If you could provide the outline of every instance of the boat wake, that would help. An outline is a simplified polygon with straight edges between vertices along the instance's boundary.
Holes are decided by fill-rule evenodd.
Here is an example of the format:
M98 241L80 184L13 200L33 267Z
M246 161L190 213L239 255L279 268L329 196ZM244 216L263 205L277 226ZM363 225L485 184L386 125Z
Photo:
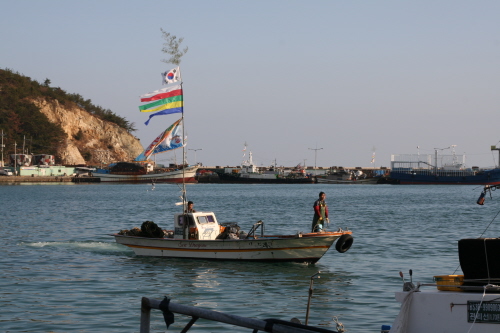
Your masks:
M107 242L85 241L73 241L61 242L56 241L52 242L22 242L18 244L24 246L35 248L52 248L68 250L70 251L73 250L77 252L89 252L99 254L107 255L114 254L118 255L129 254L133 254L133 251L118 244L114 243Z

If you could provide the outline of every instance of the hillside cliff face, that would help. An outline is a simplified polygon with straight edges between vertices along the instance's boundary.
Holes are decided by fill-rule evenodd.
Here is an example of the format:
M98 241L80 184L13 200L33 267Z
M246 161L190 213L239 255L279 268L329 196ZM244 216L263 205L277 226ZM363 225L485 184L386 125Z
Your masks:
M66 134L66 138L56 146L60 160L55 163L66 165L89 164L87 165L107 164L118 161L128 161L132 160L144 150L139 140L124 129L113 123L101 120L89 113L77 107L67 108L59 104L58 100L48 101L42 98L38 98L32 101L50 121L60 126Z

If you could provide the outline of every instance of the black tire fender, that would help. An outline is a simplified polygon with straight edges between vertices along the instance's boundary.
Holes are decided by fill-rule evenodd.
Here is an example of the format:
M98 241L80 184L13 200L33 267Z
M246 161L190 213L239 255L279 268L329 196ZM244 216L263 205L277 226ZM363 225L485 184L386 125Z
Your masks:
M352 245L354 240L352 236L349 234L345 234L343 235L337 239L335 247L338 252L343 253L349 250Z

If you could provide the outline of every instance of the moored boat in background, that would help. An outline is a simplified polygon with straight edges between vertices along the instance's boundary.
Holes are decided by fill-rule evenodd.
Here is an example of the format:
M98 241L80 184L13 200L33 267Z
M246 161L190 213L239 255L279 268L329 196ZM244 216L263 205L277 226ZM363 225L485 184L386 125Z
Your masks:
M391 166L390 179L393 183L402 184L425 184L448 185L458 184L459 185L493 185L500 184L500 168L482 169L478 167L467 168L465 165L465 155L457 155L454 150L455 144L445 149L452 148L452 155L440 155L438 160L438 150L444 149L435 149L435 154L421 154L391 155Z
M376 174L374 170L370 170L371 175L361 170L351 170L342 168L340 169L334 169L330 170L327 174L323 175L317 175L316 178L317 183L338 184L377 184L381 178L384 173Z
M183 179L187 183L196 183L195 175L198 168L197 166L186 166L184 169L181 165L177 168L158 168L154 169L151 163L118 162L113 164L108 169L98 169L92 173L93 177L99 178L101 182L118 182L141 183L163 183L167 182L176 183L182 183Z
M183 149L183 157L184 163L181 165L174 165L170 168L158 167L156 163L149 160L150 156L185 147L183 136L183 117L175 122L159 135L140 155L135 158L134 162L120 162L111 164L108 168L96 170L93 176L99 178L101 182L120 182L143 183L170 182L180 183L184 182L189 183L196 183L195 177L198 166L188 166L185 162L185 155Z
M253 161L252 153L250 150L248 159L241 162L241 167L233 168L224 168L224 171L217 174L218 178L217 182L228 183L266 184L299 184L312 183L316 182L315 177L307 172L300 164L290 170L287 170L283 167L278 167L276 164L263 170L255 165ZM243 151L246 151L247 146L245 145Z

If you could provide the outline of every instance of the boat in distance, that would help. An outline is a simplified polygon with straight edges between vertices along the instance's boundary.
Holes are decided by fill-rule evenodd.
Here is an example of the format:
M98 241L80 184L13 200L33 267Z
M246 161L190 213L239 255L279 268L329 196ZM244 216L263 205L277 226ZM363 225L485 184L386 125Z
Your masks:
M268 168L259 168L253 161L253 156L251 151L247 154L249 155L248 159L242 161L241 166L235 168L229 167L224 168L223 172L217 172L215 176L211 181L215 182L226 183L262 184L308 184L315 183L315 178L312 174L307 174L305 169L300 164L290 170L287 170L283 167L278 167L276 163ZM245 142L243 151L246 152L247 146ZM245 157L246 153L242 156Z
M197 183L195 177L198 166L190 166L186 163L185 154L185 148L184 125L183 116L160 133L142 153L137 156L133 162L123 162L114 163L103 169L97 169L93 176L99 178L101 182L118 182L141 183L155 183L159 182L182 183ZM150 161L151 156L168 152L175 150L180 148L183 150L183 162L181 165L173 164L168 168L157 165L156 162ZM182 94L182 89L175 91ZM177 86L170 89L178 88Z
M288 176L284 177L271 174L271 177L266 177L266 174L236 174L220 173L217 178L219 178L215 182L225 183L246 184L311 184L316 182L315 178L311 176Z
M352 231L339 229L333 232L328 231L307 233L299 233L292 235L264 235L263 222L259 221L252 228L248 234L239 230L239 226L235 223L219 224L213 212L195 212L174 214L174 230L166 231L156 226L151 227L157 230L156 234L149 234L147 221L133 233L127 230L112 235L117 243L130 247L139 256L145 256L192 259L225 260L255 261L266 262L296 262L315 263L325 254L336 240L336 250L342 253L347 251L353 243ZM257 235L256 230L261 227L261 235Z
M107 169L98 169L92 174L94 178L99 178L101 182L117 182L140 183L182 183L183 181L187 183L195 183L197 182L195 178L198 166L187 166L183 169L179 168L173 168L167 169L163 168L159 169L152 169L150 162L144 165L140 163L134 163L120 162Z
M495 185L500 184L500 168L482 169L478 167L467 168L465 165L465 155L457 155L454 150L455 144L445 149L452 148L453 150L451 155L440 155L438 159L438 150L444 149L435 149L435 154L418 154L396 155L391 155L391 165L390 180L394 183L398 184L455 185Z

